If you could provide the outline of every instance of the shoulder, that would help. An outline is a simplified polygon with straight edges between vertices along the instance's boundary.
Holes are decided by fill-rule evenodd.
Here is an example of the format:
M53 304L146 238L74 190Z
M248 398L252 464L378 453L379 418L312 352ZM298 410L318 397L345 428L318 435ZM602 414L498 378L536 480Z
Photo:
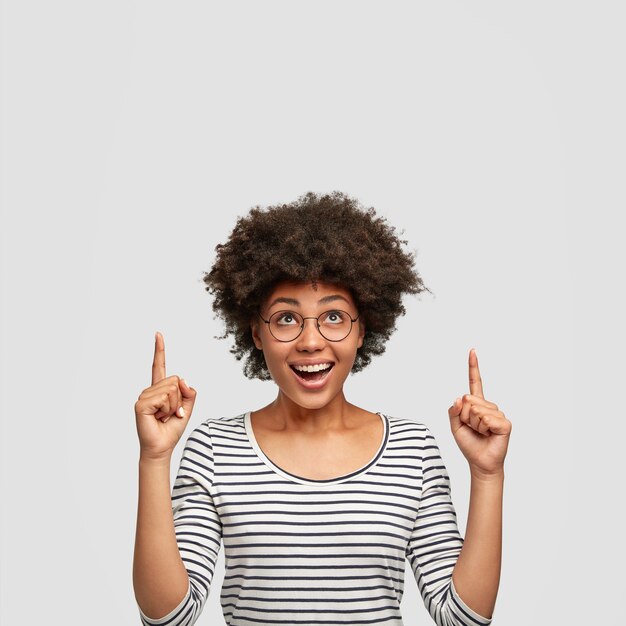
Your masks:
M390 416L385 414L388 419L390 427L389 438L396 446L409 446L419 451L421 455L430 451L434 451L438 452L438 443L433 433L427 424L416 419Z
M191 453L202 454L207 455L212 458L216 445L218 449L229 442L237 441L245 438L244 413L238 416L230 417L214 417L208 418L193 427L187 434L184 445L184 455Z
M432 437L432 433L426 424L415 419L409 418L391 416L388 414L383 414L388 419L390 426L390 430L396 434L400 435L404 435L408 437L413 436L419 438Z
M205 436L211 438L219 437L221 435L226 436L236 434L241 435L245 433L245 426L244 419L246 414L244 413L235 416L225 417L210 417L195 426L189 433L189 437L196 435Z

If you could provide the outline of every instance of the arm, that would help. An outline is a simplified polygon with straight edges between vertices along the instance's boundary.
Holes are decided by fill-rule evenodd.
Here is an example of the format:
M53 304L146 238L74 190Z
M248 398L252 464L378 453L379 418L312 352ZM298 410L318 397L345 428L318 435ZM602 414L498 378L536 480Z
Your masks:
M156 619L167 614L180 604L187 594L189 583L188 576L177 545L172 510L172 503L170 495L170 457L162 460L139 459L139 494L135 546L133 568L133 583L137 602L140 608L146 615Z
M469 509L464 544L453 572L453 580L456 590L469 606L482 615L492 616L495 605L500 576L502 543L502 509L504 473L492 476L482 476L472 472Z
M491 618L469 606L452 581L452 574L464 544L458 530L456 514L451 498L450 480L435 440L428 428L424 427L425 436L421 452L423 481L421 495L417 514L407 547L406 555L413 570L418 587L426 607L437 626L488 626L491 622Z
M135 595L143 624L147 626L166 623L170 626L191 625L197 620L207 599L221 543L222 529L221 522L210 492L214 474L213 451L207 421L192 431L186 442L170 501L169 490L169 463L166 471L162 465L155 469L154 464L144 465L140 462L140 495L133 575Z

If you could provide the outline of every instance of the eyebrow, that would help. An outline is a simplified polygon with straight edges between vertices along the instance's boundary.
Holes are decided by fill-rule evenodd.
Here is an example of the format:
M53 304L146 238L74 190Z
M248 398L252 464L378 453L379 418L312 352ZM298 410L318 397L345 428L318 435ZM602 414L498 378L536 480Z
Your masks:
M297 299L285 297L278 297L272 301L268 308L270 308L276 304L282 303L294 306L300 306L300 303ZM348 300L344 297L338 294L322 297L318 302L318 304L326 304L338 300L343 300L349 304L350 304Z

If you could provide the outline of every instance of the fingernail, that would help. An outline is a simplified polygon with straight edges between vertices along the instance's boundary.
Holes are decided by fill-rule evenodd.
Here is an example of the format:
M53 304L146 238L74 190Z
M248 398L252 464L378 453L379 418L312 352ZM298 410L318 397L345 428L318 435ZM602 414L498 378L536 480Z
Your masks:
M181 380L185 386L189 388L189 386L185 379L183 378L181 378Z
M181 406L178 410L178 415L181 417L185 417L185 412L183 407Z

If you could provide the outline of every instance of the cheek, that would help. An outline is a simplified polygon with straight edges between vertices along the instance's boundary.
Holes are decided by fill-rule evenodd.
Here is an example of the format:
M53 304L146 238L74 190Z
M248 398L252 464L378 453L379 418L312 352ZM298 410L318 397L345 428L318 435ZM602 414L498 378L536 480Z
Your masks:
M342 362L351 368L357 356L358 350L362 343L362 340L359 338L358 340L353 342L350 346L343 350L340 356Z
M275 369L279 368L284 364L287 359L287 355L281 351L276 349L273 345L269 350L267 344L263 353L265 361L269 369Z

